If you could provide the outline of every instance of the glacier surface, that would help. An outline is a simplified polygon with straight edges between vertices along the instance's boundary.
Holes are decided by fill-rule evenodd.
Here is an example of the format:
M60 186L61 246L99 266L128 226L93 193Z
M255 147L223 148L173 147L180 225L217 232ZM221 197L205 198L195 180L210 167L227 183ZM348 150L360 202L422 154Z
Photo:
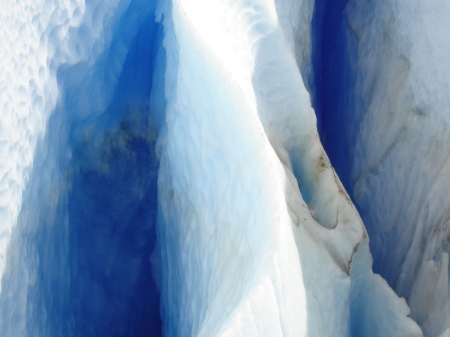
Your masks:
M9 1L0 14L3 56L1 60L0 175L0 334L9 336L449 336L448 230L446 192L447 146L448 100L442 90L450 79L445 63L446 47L445 34L434 34L435 30L449 28L445 16L449 7L442 1L406 4L393 0L376 3L354 0L343 3L315 0L160 0L24 1Z

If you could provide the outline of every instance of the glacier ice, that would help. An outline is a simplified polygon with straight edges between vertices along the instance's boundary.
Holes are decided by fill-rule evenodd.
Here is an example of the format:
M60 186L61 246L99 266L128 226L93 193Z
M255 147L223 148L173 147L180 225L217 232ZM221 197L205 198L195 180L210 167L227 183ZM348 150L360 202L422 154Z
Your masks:
M354 198L369 233L374 261L374 270L382 275L399 295L406 298L411 308L411 316L420 324L426 336L439 336L445 332L450 334L450 299L448 262L450 230L449 221L448 177L450 168L448 158L449 99L445 92L449 86L450 72L447 59L450 51L448 40L450 7L446 1L394 1L370 2L350 0L345 8L341 8L342 20L338 29L323 38L332 40L328 45L346 42L348 49L338 52L330 49L321 53L336 60L341 70L341 75L333 79L324 72L320 102L329 102L321 107L323 124L323 136L325 148L346 186ZM339 98L334 96L336 91L344 94ZM341 111L340 117L336 117L334 109ZM343 127L334 128L333 122ZM349 170L348 162L353 162Z
M49 93L47 110L31 112L31 116L12 125L2 124L6 129L23 136L23 141L29 141L29 151L34 151L34 159L28 168L10 170L4 179L18 180L17 187L27 184L21 196L20 216L9 222L8 245L0 248L8 251L6 267L2 273L2 291L0 299L0 335L5 336L75 336L142 335L150 331L156 335L160 334L159 296L150 257L155 246L156 234L155 229L157 201L157 163L154 153L157 132L148 119L148 99L152 82L154 45L161 35L154 21L154 6L144 6L144 1L127 2L94 2L67 10L55 3L54 13L47 3L37 4L33 25L40 27L47 23L42 40L53 33L55 46L61 46L47 61L45 54L40 55L52 79L46 86L55 85ZM12 137L1 143L11 155L8 165L18 165L13 156L26 153ZM67 31L67 36L59 33L58 14L64 23L71 14L80 16L79 22ZM24 100L41 100L34 88ZM22 106L19 101L18 106L9 105L13 117ZM7 198L9 209L14 210L15 198ZM37 75L30 60L29 76ZM2 194L17 193L8 187ZM34 133L35 143L26 135ZM28 30L17 24L23 33Z
M162 300L164 330L167 335L263 335L267 328L259 319L272 328L274 335L346 335L353 331L355 335L421 335L415 323L400 317L409 313L406 304L396 298L386 284L370 272L370 258L364 257L367 238L361 221L328 161L318 139L314 117L298 66L292 40L297 32L286 33L286 26L278 26L277 11L283 12L291 4L264 4L253 2L238 7L206 0L201 6L192 2L169 3L164 10L165 30L164 45L170 62L166 67L166 127L160 136L161 154L159 186L161 223L159 228L160 242L166 243L161 252L163 269ZM395 311L394 316L376 303L374 298L356 296L363 286L358 281L364 276L356 276L351 288L351 263L355 250L367 264L367 268L357 272L365 275ZM311 216L306 202L315 210L317 221ZM266 312L273 312L275 303L278 311L268 317ZM369 306L375 313L363 312ZM202 16L204 10L208 10L208 17ZM394 317L396 324L387 324Z
M176 0L95 0L87 2L9 2L7 11L0 11L5 56L1 63L1 103L5 110L0 119L1 262L0 331L2 336L416 336L438 336L446 326L450 299L440 296L448 286L448 256L439 233L429 240L427 254L401 253L423 237L422 227L414 227L399 245L395 236L418 215L414 212L394 229L386 248L385 233L374 229L379 217L389 213L381 206L396 203L383 197L402 182L403 170L388 165L396 183L383 178L381 187L373 180L359 181L353 178L372 169L371 159L384 151L376 139L382 135L389 151L399 151L388 142L406 122L390 117L400 98L410 103L400 84L403 58L388 48L411 48L412 39L399 39L414 32L407 18L418 14L418 7L397 4L392 0L377 5L350 0L346 6L318 0ZM394 282L401 258L416 259L438 252L440 257L422 262L416 277L405 266L400 287ZM330 41L317 38L330 33L338 25L335 41L349 48L335 60L325 52ZM445 183L436 187L442 201L430 200L425 209L429 217L443 211ZM338 137L352 165L352 172L344 161L334 163L340 146L329 146L332 137ZM423 179L421 189L436 178L431 167L424 171L425 160L414 167ZM383 33L388 23L405 28L398 36ZM372 61L374 50L391 63L380 71L382 58ZM342 79L345 85L334 102L330 97ZM427 102L431 88L415 96L418 102ZM378 75L382 79L375 94L369 81ZM374 269L388 280L373 273L368 237L375 259ZM430 123L445 130L447 124L434 117ZM351 198L356 201L368 229L368 234ZM395 294L388 283L412 305L412 318L406 301ZM327 78L332 63L342 67ZM403 14L393 20L390 5ZM382 117L365 112L370 104ZM336 115L324 113L335 102ZM420 194L409 207L423 204ZM343 123L333 130L329 118ZM350 194L346 192L332 165L336 168ZM407 94L415 93L414 78ZM417 62L424 62L418 45ZM435 290L430 287L429 276L434 277ZM416 156L407 147L403 155ZM390 84L398 91L383 91ZM383 254L390 254L383 268ZM411 132L421 131L418 123ZM391 123L392 132L383 131Z

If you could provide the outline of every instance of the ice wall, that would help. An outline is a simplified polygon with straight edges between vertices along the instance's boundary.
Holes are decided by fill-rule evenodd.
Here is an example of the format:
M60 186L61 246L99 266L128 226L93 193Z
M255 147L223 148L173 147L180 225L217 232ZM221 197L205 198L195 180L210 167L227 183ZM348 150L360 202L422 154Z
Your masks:
M372 273L367 236L361 221L323 151L317 132L315 116L302 77L311 72L309 38L304 49L296 47L308 33L312 12L312 2L269 2L178 1L162 3L160 11L165 31L164 44L167 54L165 93L167 103L166 124L158 139L161 162L159 174L159 224L158 241L161 248L162 270L162 310L165 336L261 336L421 336L420 328L407 317L409 310L405 302L398 299L382 279Z
M398 298L381 277L372 273L368 236L360 218L331 164L320 142L309 92L316 92L317 81L312 26L322 29L335 10L326 10L321 23L313 19L315 1L255 1L187 0L169 1L121 0L95 1L85 3L33 2L8 2L7 10L1 12L2 43L7 56L2 64L1 99L5 112L1 119L1 162L1 257L0 332L5 336L311 336L422 336L421 330L409 317L407 302ZM358 5L347 9L355 12L354 27L358 27ZM328 94L333 93L333 83L320 89Z
M322 71L322 84L322 138L333 165L345 176L345 166L352 167L351 175L343 180L359 208L370 237L375 271L381 274L396 291L398 295L406 298L412 310L412 316L422 327L426 336L438 336L449 333L450 318L449 277L448 257L449 251L449 167L449 99L446 93L449 87L450 71L448 64L450 22L448 18L450 7L445 1L383 1L371 2L352 0L337 10L339 28L329 33L323 32L321 38L325 49L322 53L323 58L346 59L339 69L331 68L327 73ZM333 43L342 47L332 48ZM334 95L338 93L344 93L341 97ZM323 68L329 67L325 61Z
M73 3L67 8L60 2L32 3L16 2L8 4L11 16L1 20L6 36L11 33L11 39L2 40L15 66L1 62L10 82L5 85L0 99L5 100L6 115L1 118L2 127L9 139L0 143L8 153L1 161L6 174L1 182L6 185L7 216L1 217L4 242L1 248L6 255L6 266L0 272L3 277L0 301L0 335L5 336L161 336L158 287L158 255L155 251L158 165L155 155L157 129L148 109L153 80L156 51L161 43L161 32L154 20L155 2L135 1L93 1L86 3Z
M0 172L0 192L1 196L0 217L0 278L4 271L6 260L6 251L22 204L22 193L30 177L34 153L37 141L44 132L47 119L56 104L57 97L56 70L64 62L77 62L77 54L67 46L67 37L72 37L73 28L80 25L85 8L81 1L61 4L55 2L35 1L21 2L5 1L0 12L0 21L2 58L0 75L2 84L0 102L2 113L0 124L0 155L1 159ZM92 45L86 45L87 52L91 55Z

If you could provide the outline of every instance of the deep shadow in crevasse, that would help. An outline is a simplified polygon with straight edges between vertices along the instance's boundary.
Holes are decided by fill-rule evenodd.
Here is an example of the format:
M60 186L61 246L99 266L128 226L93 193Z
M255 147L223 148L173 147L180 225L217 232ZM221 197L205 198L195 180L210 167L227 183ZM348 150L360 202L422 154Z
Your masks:
M49 123L49 156L56 156L67 191L61 194L58 208L51 231L45 225L37 232L35 243L38 258L36 283L30 291L31 311L28 316L28 328L32 334L50 334L54 336L161 336L160 297L157 285L158 254L156 250L157 175L158 163L155 154L156 130L147 110L152 84L154 55L161 40L162 28L155 24L153 12L148 13L139 26L134 37L131 27L142 14L142 1L133 1L117 23L111 45L98 59L93 67L79 64L59 70L58 80L65 98L56 110ZM109 70L120 65L120 50L124 47L129 48L119 77L114 79L114 72ZM87 111L80 114L79 109L97 107L96 101L110 101L105 111L94 113ZM52 144L51 138L67 143L67 149L62 148L61 144ZM65 152L72 153L69 161L57 156L64 156Z
M351 176L352 162L351 147L349 143L354 132L351 127L358 124L352 119L351 112L352 97L354 82L354 78L350 60L355 59L356 51L348 34L345 7L350 0L316 0L312 23L312 51L313 83L309 83L311 90L312 103L316 113L319 133L324 148L332 164L348 193L352 197L352 189Z
M332 165L348 193L354 205L359 208L353 196L352 170L355 159L352 150L358 130L360 116L354 113L358 98L354 94L356 68L357 56L357 41L348 25L345 9L350 0L316 0L312 24L312 52L313 82L308 84L311 89L312 103L317 117L318 129L321 141ZM352 281L352 292L349 304L349 324L351 336L360 336L371 321L366 319L368 304L370 300L359 294L367 294L366 284L360 281L357 276ZM358 275L362 272L361 262L352 264L352 275ZM365 215L358 209L363 220ZM364 256L362 252L357 256ZM377 256L373 256L376 261Z
M71 180L72 190L69 199L69 213L70 245L69 260L71 275L70 305L73 317L77 320L77 336L160 336L159 295L152 274L151 255L155 248L156 236L155 232L157 201L157 168L152 139L148 139L146 132L137 133L130 121L122 121L119 130L105 132L104 136L93 153L88 153L93 149L83 150L93 145L88 139L88 144L81 144L74 155L72 169L74 173Z

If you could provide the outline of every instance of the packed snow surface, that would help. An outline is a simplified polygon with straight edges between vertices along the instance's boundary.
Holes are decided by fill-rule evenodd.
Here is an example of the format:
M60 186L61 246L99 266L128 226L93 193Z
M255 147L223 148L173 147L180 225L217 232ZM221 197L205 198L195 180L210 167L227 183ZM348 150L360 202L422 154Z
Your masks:
M87 2L10 2L0 11L1 47L5 52L1 62L0 177L0 278L0 331L2 336L162 336L422 336L421 328L408 316L411 312L405 300L398 297L383 278L373 273L368 234L359 215L330 162L319 139L316 116L309 94L314 92L314 43L312 27L316 3L312 0L159 0L95 0ZM385 116L377 119L357 104L351 111L363 121L354 149L353 172L368 170L367 158L380 151L373 140L386 123L393 129L385 134L386 145L405 121L394 118L388 105L409 102L404 81L391 71L401 71L401 60L392 56L392 67L381 71L365 58L371 47L384 57L384 46L403 48L396 39L377 40L384 24L390 23L389 10L379 4L360 4L355 0L346 7L350 27L362 36L349 42L357 55L354 72L360 87L361 105L379 104ZM409 253L402 258L422 258L440 252L434 260L426 260L415 277L404 275L405 288L394 287L412 306L424 300L428 307L412 313L427 335L436 336L447 328L448 297L441 296L448 285L448 253L441 240L446 234L429 235L435 226L427 229L423 254ZM370 223L388 200L368 179L354 185L355 196ZM412 49L408 17L420 9L403 4L399 37L410 35L404 46ZM425 171L420 165L413 166L422 177L422 188L433 186L432 171ZM375 93L366 82L374 72L384 80ZM429 124L446 131L444 110L435 109L443 119L431 118ZM430 199L426 215L435 216L442 205ZM397 180L382 180L395 188L404 172L396 169L391 175ZM413 195L408 207L424 207L420 195ZM364 16L374 17L372 31L364 26ZM392 250L383 251L394 261L403 257ZM383 235L369 228L375 237L375 250ZM426 91L411 97L427 103ZM438 300L439 315L432 312L430 302ZM445 184L436 187L444 201ZM431 274L434 283L438 290L431 289L427 280ZM411 230L415 241L424 233ZM404 134L423 131L418 125ZM408 93L416 93L413 78ZM417 157L408 150L400 155ZM433 100L446 103L444 95Z

